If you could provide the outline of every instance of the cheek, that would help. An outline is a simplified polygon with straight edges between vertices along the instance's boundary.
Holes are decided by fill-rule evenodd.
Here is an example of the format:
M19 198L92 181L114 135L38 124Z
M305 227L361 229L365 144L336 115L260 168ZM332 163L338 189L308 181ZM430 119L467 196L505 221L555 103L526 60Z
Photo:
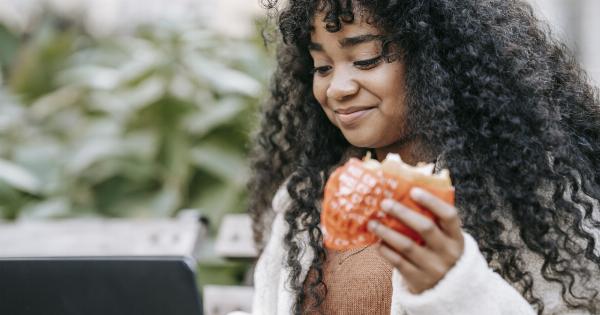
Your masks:
M315 98L323 107L325 106L327 101L326 94L326 85L323 81L318 79L319 78L315 78L313 81L313 87L312 85L313 94Z
M336 123L333 111L327 106L327 98L326 94L327 90L327 84L320 80L315 79L313 82L313 94L315 98L330 121L336 126Z
M404 116L407 110L406 97L405 73L402 64L395 63L390 65L379 79L380 84L377 86L380 97L384 105L382 109L385 115L397 118L400 116Z

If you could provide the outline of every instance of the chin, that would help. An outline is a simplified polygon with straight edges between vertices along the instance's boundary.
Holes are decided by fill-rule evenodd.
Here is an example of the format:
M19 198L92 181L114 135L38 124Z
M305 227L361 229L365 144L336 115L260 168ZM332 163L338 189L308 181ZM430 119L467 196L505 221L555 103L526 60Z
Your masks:
M360 137L354 136L354 137L344 134L345 137L347 141L355 147L362 148L374 148L376 142L371 139L367 137Z

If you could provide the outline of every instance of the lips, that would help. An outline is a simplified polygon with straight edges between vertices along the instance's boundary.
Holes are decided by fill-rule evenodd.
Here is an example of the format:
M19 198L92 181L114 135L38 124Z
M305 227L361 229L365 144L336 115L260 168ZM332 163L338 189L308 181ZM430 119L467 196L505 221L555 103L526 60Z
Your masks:
M362 107L351 107L340 109L342 108L334 110L336 116L340 122L345 125L350 125L355 123L364 117L375 109L375 106L370 106L366 107L364 106Z

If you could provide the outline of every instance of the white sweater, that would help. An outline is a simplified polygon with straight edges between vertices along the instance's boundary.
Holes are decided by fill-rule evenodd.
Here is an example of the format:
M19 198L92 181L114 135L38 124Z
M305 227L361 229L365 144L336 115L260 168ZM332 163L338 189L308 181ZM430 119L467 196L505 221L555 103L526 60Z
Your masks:
M528 315L537 313L518 292L490 268L479 250L477 243L470 235L464 233L465 245L463 255L446 275L431 289L416 295L409 292L405 286L402 277L396 269L392 273L392 284L391 315L435 315L439 314L452 315ZM272 206L275 211L275 216L267 244L257 263L254 276L255 284L252 315L284 315L291 314L295 296L288 287L289 272L285 267L286 252L284 248L284 236L288 227L284 219L283 213L291 201L286 189L282 186L274 197ZM302 283L306 277L314 254L308 245L308 236L306 232L296 237L303 249L300 258L302 270L299 280ZM579 312L567 312L561 302L547 303L546 311L550 314L586 314ZM241 315L246 313L234 312L229 315ZM560 299L559 292L556 297Z

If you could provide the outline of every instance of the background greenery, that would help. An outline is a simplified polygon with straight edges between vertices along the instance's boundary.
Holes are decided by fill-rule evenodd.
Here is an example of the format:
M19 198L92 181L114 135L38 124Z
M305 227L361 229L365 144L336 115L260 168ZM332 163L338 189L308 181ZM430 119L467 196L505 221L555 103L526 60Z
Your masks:
M78 216L123 217L171 217L181 209L196 208L210 220L213 236L223 214L230 212L242 212L245 206L245 185L248 175L247 156L249 132L254 126L257 106L271 65L261 38L239 39L226 38L198 25L160 24L143 26L127 34L102 38L90 36L76 19L69 19L44 11L27 32L15 32L0 23L0 178L0 216L7 220L56 218ZM225 273L212 282L228 283L241 281L246 265L214 259L208 266L213 274Z

